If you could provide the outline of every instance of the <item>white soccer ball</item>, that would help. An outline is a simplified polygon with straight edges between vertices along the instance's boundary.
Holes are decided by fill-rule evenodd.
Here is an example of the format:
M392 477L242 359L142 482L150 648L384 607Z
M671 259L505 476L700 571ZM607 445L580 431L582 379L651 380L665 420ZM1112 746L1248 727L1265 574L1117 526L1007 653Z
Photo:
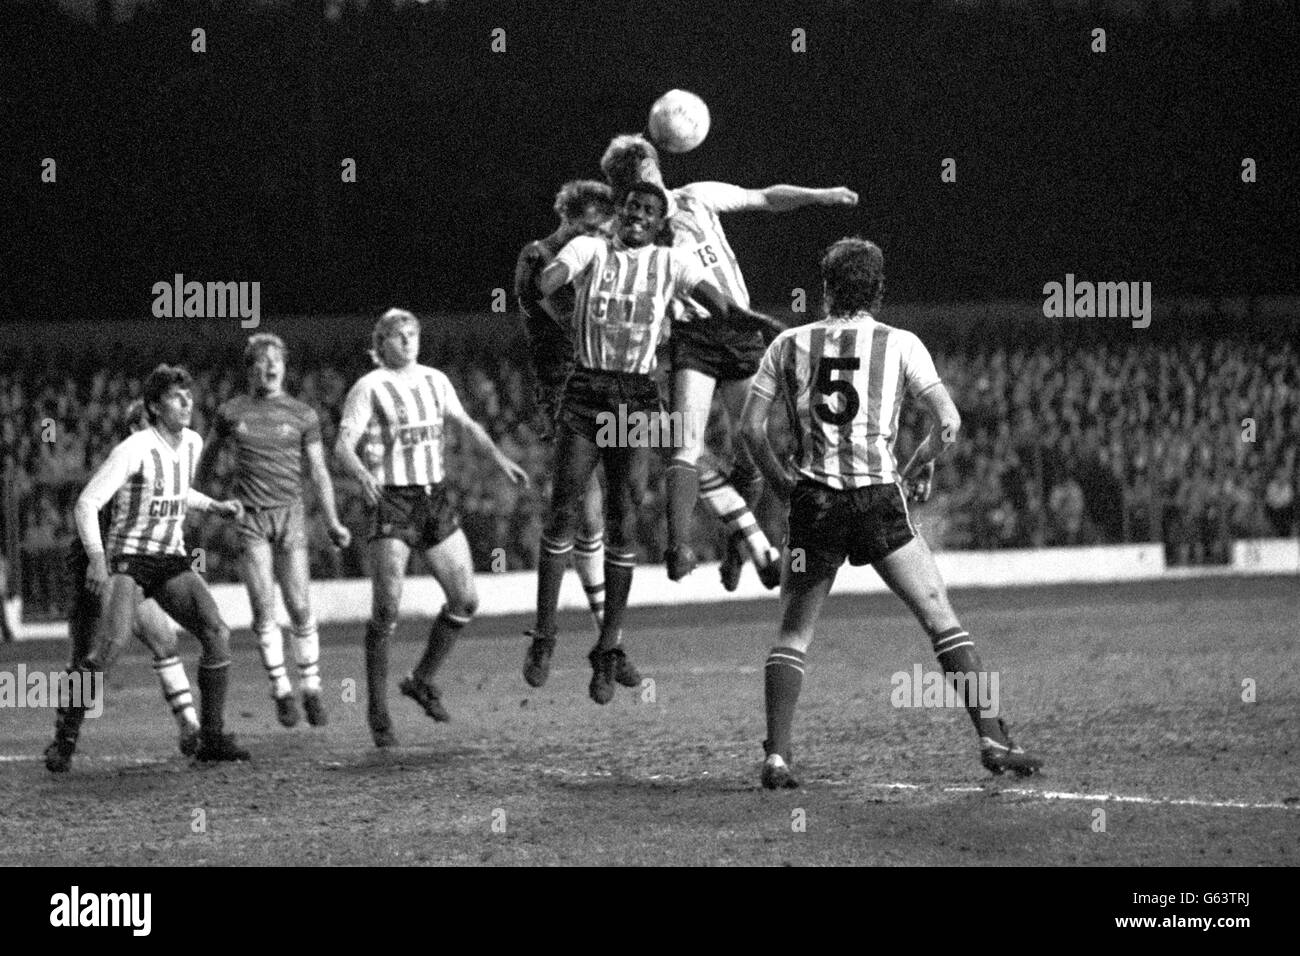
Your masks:
M673 89L661 96L651 107L648 120L648 131L651 139L659 147L671 153L682 153L692 150L702 143L710 130L710 116L707 104L698 96L685 90Z

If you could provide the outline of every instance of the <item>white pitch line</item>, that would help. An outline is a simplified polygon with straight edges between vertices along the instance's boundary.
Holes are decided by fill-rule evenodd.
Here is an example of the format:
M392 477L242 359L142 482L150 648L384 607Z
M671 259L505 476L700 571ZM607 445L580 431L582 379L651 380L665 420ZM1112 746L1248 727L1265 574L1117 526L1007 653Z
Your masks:
M988 792L985 787L946 785L937 787L941 792L951 793L994 792L1019 796L1037 797L1047 800L1067 800L1093 802L1113 802L1155 805L1190 806L1211 808L1258 809L1278 809L1295 810L1300 809L1300 802L1292 803L1281 802L1255 803L1239 801L1222 801L1206 800L1194 797L1174 798L1136 796L1110 793L1098 793L1092 794L1063 791L1049 791L1018 787L1000 787ZM903 783L871 784L874 788L883 789L917 791L932 789L923 785Z
M164 764L168 762L166 759L130 757L123 755L77 755L77 760L92 760L127 763L138 765L151 764ZM10 763L44 761L43 755L0 755L0 763Z

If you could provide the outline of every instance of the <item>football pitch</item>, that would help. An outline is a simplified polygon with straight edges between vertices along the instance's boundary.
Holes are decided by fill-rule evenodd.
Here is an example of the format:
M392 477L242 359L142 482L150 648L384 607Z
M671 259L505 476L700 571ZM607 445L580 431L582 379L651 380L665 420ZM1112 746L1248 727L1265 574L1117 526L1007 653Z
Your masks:
M142 650L134 646L111 674L104 715L87 723L71 773L51 776L39 758L53 727L48 709L0 709L0 865L442 864L1295 865L1300 862L1300 586L1289 578L1213 578L1156 583L953 592L954 605L1000 683L1000 703L1018 739L1046 759L1045 774L1025 781L992 777L979 766L975 736L962 709L893 706L894 674L935 666L923 633L895 598L884 596L831 598L812 649L795 729L795 765L804 789L771 794L760 789L763 658L774 641L776 601L631 609L626 646L649 683L602 708L588 700L586 653L595 637L589 616L566 614L550 682L537 691L519 675L526 643L521 619L478 619L450 657L439 680L454 722L435 725L395 688L421 651L428 621L404 621L391 657L391 706L401 746L378 752L366 729L360 625L323 628L323 676L332 706L328 728L278 726L250 634L237 631L227 723L254 755L250 764L200 766L177 753L173 725ZM66 651L60 642L0 648L0 668L58 669ZM198 645L187 636L181 646L193 682Z

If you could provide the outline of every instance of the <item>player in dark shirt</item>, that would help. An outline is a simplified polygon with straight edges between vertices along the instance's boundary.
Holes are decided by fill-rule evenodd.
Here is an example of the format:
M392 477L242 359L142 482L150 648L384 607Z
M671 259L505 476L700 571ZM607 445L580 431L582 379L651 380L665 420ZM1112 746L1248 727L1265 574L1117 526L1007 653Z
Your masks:
M303 486L304 458L309 464L333 543L341 548L350 544L350 533L337 517L332 481L326 466L317 412L283 392L286 348L280 337L261 332L250 337L244 355L250 379L250 393L231 398L219 408L199 465L196 485L210 476L220 447L229 445L234 450L233 495L244 504L244 515L238 526L242 549L238 563L251 600L253 625L281 725L292 728L300 720L284 660L283 638L275 616L275 583L280 585L293 632L293 646L308 723L316 727L328 722L320 694L318 629L308 599L309 566Z
M519 309L523 315L537 381L536 399L545 435L554 434L563 388L575 364L572 325L573 292L567 287L550 300L545 300L537 286L537 278L569 241L578 235L607 235L614 212L609 186L594 180L566 181L557 194L554 209L561 223L551 235L528 244L520 253L515 274L515 290ZM605 591L602 502L598 477L593 473L582 503L580 519L573 546L573 558L598 630L602 624ZM524 668L524 677L531 686L540 687L548 679L550 652L554 647L543 637L535 653L530 653ZM527 632L537 642L538 636L531 631Z

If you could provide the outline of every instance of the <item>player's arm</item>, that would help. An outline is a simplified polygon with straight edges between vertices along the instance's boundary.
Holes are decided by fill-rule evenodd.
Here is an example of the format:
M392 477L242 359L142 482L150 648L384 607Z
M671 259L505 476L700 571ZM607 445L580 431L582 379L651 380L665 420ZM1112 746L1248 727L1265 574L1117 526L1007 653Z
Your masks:
M502 452L483 427L466 413L450 383L444 383L444 392L441 398L446 418L459 426L462 434L486 453L513 482L528 485L529 481L526 471Z
M788 499L796 480L778 459L771 445L767 428L776 385L775 376L762 370L767 367L774 367L774 361L769 358L774 355L775 345L769 347L759 371L750 387L741 416L740 437L769 486L782 499Z
M768 342L785 330L785 325L775 318L741 306L720 290L709 279L701 279L686 294L706 309L712 318L751 328L757 328Z
M238 499L216 500L199 491L192 485L187 492L186 503L188 509L206 512L211 512L228 517L239 519L244 515L244 506ZM200 462L203 457L204 449L200 449Z
M601 244L601 240L588 236L577 236L566 244L551 262L542 271L537 280L537 288L543 297L549 297L561 288L574 280L588 265L594 257Z
M215 474L215 468L225 436L221 415L219 410L214 425L209 431L204 441L204 447L197 464L193 483L195 487L210 487L210 483Z
M99 596L109 577L98 517L100 511L129 478L132 468L132 454L124 441L114 448L108 457L94 473L78 498L73 512L76 530L89 559L86 575L86 586L93 593Z
M911 497L923 502L927 500L932 490L935 461L944 454L955 443L961 424L960 414L947 389L941 382L936 382L918 395L916 399L927 416L930 426L926 436L915 450L902 472L902 480Z
M720 213L759 211L778 213L792 211L811 205L856 207L859 197L855 191L844 186L817 188L778 184L759 189L750 189L719 182L701 182L685 187L698 199Z
M305 451L312 480L316 486L327 525L327 532L336 547L345 548L351 543L351 535L349 530L339 519L336 506L334 488L325 458L323 444L318 437L306 444Z
M334 452L344 471L360 484L363 496L370 506L376 506L381 498L379 484L361 460L356 451L358 443L368 427L370 419L369 398L369 389L359 381L352 388L346 397Z

